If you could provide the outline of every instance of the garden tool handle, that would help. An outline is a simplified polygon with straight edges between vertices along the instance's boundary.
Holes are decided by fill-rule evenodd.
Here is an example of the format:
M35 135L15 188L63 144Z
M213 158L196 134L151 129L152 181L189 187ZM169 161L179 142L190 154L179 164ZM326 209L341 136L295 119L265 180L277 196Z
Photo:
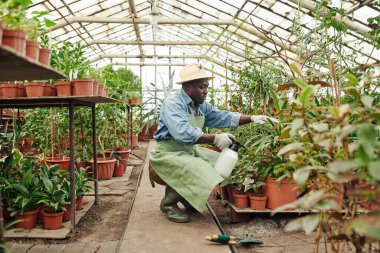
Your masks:
M215 235L210 236L206 236L206 240L223 244L235 244L236 242L232 240L236 239L236 237L228 235L220 234L222 235L213 234Z

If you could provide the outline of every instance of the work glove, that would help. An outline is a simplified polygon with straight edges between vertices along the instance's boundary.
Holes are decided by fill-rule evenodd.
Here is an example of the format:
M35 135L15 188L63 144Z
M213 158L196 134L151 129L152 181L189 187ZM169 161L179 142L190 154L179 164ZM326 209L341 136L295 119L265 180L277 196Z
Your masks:
M216 133L215 138L213 143L220 149L223 150L228 147L232 144L232 140L230 138L234 139L234 136L231 134L225 133L221 133L223 134L217 134Z
M268 119L275 123L278 123L278 120L274 118L269 117L264 115L252 115L251 118L251 122L257 123L258 124L262 124L266 123L266 122Z

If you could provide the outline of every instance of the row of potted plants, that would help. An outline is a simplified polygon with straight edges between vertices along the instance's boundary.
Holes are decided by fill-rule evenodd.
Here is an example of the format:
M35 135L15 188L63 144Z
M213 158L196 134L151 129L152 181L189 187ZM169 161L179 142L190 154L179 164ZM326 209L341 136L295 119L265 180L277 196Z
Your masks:
M32 60L37 61L48 66L50 65L50 59L49 38L45 35L41 35L46 32L48 28L55 25L54 22L46 18L47 12L40 11L35 11L30 14L29 18L26 13L26 9L33 1L25 1L7 0L0 3L0 35L0 44L11 47L18 53L23 56L25 56ZM40 38L40 42L38 42L38 38Z
M42 156L42 163L35 159L29 158L25 159L19 150L13 150L10 155L1 159L0 164L0 169L2 173L0 178L1 192L3 199L3 216L6 220L14 216L17 222L15 227L19 228L30 229L36 227L39 212L42 216L45 229L61 229L62 220L69 221L71 216L70 209L70 184L68 171L60 170L58 165L48 166L44 161ZM90 190L89 181L93 181L93 178L85 177L86 171L83 169L75 171L75 195L77 200L76 205L77 210L81 209L84 194Z

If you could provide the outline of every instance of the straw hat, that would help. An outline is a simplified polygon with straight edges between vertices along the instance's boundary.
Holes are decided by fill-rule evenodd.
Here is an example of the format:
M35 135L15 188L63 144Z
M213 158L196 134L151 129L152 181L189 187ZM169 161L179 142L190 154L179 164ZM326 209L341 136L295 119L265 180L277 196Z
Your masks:
M202 65L197 63L193 63L185 66L184 67L179 73L180 79L181 80L177 81L177 84L181 84L192 80L207 78L209 80L213 79L214 77L206 71Z

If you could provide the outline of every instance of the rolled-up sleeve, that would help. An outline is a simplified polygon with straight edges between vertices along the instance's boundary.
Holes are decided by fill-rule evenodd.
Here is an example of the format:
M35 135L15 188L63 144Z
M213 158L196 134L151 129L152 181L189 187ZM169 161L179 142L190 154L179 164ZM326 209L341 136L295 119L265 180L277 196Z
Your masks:
M204 105L205 123L207 127L220 128L229 128L233 130L237 128L239 126L239 122L241 115L240 113L223 111L218 109L214 107L210 104L206 102L205 101Z
M186 112L186 108L184 104L179 101L171 100L167 100L163 105L162 111L164 119L168 124L166 126L168 130L171 135L175 140L183 143L192 145L196 143L203 134L203 130L199 128L195 128L190 125L188 121L188 116Z

